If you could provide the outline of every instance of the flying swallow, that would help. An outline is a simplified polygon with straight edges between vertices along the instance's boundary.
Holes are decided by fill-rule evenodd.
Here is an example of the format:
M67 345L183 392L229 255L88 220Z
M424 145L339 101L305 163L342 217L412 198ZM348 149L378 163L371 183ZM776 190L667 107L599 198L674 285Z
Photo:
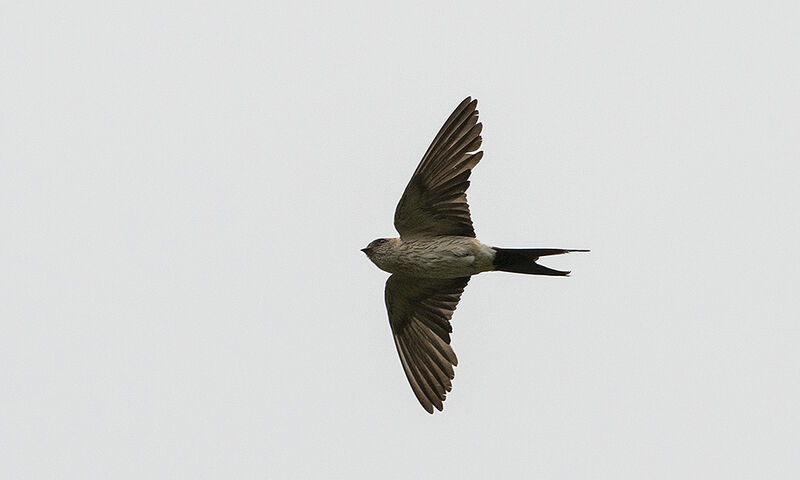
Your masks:
M407 378L417 399L426 411L442 410L446 394L451 390L457 358L450 345L451 317L471 276L485 271L499 271L538 275L565 276L571 272L555 270L536 263L540 257L588 250L540 248L514 249L491 247L476 240L466 196L471 171L481 159L482 124L478 122L477 100L466 97L452 113L433 140L412 176L396 208L394 222L400 238L378 238L362 250L374 264L391 275L385 284L385 302L396 347Z

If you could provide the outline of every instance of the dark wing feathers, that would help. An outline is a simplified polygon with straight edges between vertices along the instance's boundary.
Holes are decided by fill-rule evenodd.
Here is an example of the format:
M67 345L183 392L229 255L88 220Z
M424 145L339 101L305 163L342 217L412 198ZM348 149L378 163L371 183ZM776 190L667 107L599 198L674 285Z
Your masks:
M477 100L472 100L471 97L467 97L458 105L445 122L437 134L423 157L423 160L427 158L435 158L439 152L451 143L449 140L457 126L464 126L464 120L470 116L472 111L474 111L477 104ZM417 169L416 173L424 169L425 163L421 162Z
M467 97L451 114L434 139L411 178L397 206L395 214L395 226L403 239L421 236L438 236L442 235L475 236L465 193L468 187L471 170L481 160L483 152L477 152L481 145L482 124L478 122L477 101Z
M446 394L451 390L451 381L454 377L454 366L458 363L457 358L450 345L450 334L452 330L450 320L469 278L439 279L413 278L395 274L390 276L386 283L385 299L395 343L403 368L414 393L425 410L432 414L434 407L441 411Z

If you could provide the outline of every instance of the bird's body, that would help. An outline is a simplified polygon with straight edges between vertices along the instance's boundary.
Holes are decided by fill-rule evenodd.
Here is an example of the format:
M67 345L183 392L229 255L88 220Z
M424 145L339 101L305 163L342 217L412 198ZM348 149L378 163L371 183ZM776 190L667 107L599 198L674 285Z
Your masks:
M422 278L441 278L439 279L466 277L494 269L493 262L496 251L472 237L456 236L440 236L442 237L411 239L405 241L399 238L391 238L381 245L376 247L370 258L380 269L390 273Z
M451 318L470 276L492 270L538 275L565 276L570 272L555 270L536 263L539 257L586 250L548 249L507 249L487 246L476 239L466 198L471 170L482 158L483 152L477 151L481 144L482 125L478 122L477 101L468 97L452 113L434 139L411 178L397 206L394 222L401 238L378 238L362 250L377 267L392 274L386 282L385 302L396 347L407 378L420 404L431 414L434 408L442 410L446 392L451 391L451 383L458 360L450 344Z

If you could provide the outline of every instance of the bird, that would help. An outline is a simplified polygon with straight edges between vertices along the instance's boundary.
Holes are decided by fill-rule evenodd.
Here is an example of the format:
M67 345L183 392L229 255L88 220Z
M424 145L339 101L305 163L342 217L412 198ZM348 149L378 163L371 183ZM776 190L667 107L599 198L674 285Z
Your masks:
M476 239L466 195L472 169L482 160L482 124L478 122L477 99L467 97L457 106L436 135L413 174L395 210L394 224L400 238L378 238L360 250L380 269L391 274L385 284L384 300L394 341L404 372L416 398L427 412L442 411L446 395L451 390L458 359L450 344L452 329L450 321L463 292L472 275L489 271L498 271L547 276L566 276L571 272L552 269L536 262L540 257L576 252L589 252L579 249L532 248L517 249L490 247Z

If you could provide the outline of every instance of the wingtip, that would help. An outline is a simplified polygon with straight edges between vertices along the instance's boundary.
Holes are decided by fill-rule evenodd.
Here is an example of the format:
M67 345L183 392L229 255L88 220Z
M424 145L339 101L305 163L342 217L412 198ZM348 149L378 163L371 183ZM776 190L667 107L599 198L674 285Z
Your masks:
M467 110L471 110L475 111L478 103L477 99L471 96L467 96L459 105L456 109L456 111Z

